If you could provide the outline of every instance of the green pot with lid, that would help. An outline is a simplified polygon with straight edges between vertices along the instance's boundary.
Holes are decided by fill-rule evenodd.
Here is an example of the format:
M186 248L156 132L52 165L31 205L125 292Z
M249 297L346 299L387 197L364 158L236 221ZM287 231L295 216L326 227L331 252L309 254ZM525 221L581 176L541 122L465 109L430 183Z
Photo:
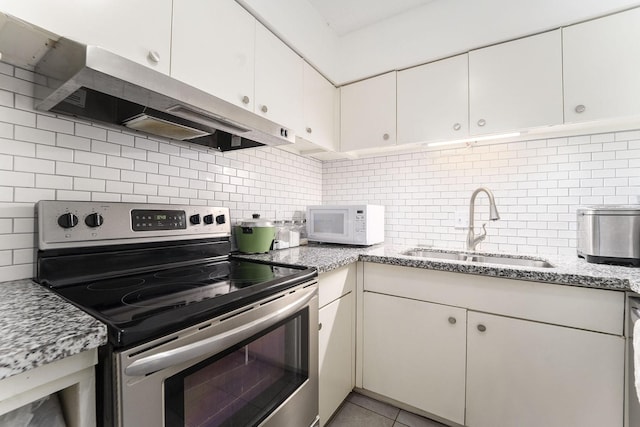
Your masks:
M237 246L239 251L246 254L265 253L271 249L275 236L275 226L273 222L265 219L261 219L259 214L253 214L251 219L244 220L234 227L234 233Z

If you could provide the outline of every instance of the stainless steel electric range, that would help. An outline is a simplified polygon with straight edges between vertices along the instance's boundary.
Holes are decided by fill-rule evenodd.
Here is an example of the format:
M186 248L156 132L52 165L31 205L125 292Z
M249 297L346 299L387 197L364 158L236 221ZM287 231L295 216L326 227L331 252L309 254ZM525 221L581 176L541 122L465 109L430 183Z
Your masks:
M229 210L225 207L87 202L41 201L37 205L38 247L35 280L107 324L110 342L99 350L97 373L98 424L105 426L135 427L218 426L313 426L318 424L318 324L317 271L309 269L234 259L231 255Z

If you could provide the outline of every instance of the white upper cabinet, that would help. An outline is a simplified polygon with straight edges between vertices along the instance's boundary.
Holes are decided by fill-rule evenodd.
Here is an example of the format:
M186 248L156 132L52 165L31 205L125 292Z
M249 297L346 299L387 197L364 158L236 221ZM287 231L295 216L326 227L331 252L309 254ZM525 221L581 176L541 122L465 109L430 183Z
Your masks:
M98 1L68 0L62 1L40 0L0 0L0 10L57 34L86 44L97 45L134 61L150 67L165 74L169 74L171 48L171 26L172 0L142 0L130 1L124 0Z
M636 115L640 113L640 8L628 11L564 28L563 33L564 77L565 121L571 123Z
M256 19L233 0L180 0L173 3L173 23L171 69L171 76L246 109L254 111L254 67Z
M334 86L312 67L305 62L303 66L303 127L296 132L300 137L330 151L334 151L338 149L334 131L336 99L338 95L338 91Z
M468 55L464 54L458 56L427 64L398 72L397 77L397 135L399 144L449 139L463 138L468 135Z
M493 133L559 124L563 124L562 71L561 30L553 31L469 52L469 81L470 135Z
M348 151L396 145L396 72L391 72L379 76L341 87L341 151Z
M288 127L294 130L302 128L303 94L303 59L292 50L260 23L256 23L255 83L255 101L254 112L277 123Z

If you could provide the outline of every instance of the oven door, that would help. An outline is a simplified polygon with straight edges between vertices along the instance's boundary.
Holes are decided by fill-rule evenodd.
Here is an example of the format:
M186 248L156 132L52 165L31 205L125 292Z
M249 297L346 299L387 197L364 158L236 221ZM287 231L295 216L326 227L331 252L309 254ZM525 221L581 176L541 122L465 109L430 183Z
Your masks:
M317 424L318 408L318 309L317 284L300 286L264 301L134 348L115 354L118 390L117 417L121 426L151 427L222 426L255 426L272 427L290 425L306 427Z

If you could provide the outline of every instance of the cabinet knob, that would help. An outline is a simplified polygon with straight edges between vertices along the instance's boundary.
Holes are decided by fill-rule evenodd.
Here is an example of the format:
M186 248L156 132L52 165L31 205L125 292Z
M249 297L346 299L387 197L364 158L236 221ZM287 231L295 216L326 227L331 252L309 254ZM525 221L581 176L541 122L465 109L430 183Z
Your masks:
M484 119L480 119L477 123L479 127L482 127L486 125L486 120Z
M580 104L575 107L575 112L581 114L579 113L583 113L586 109L585 105Z
M261 110L263 113L267 113L268 111L268 107L265 105L264 104L261 108Z
M448 322L451 324L456 324L457 321L455 317L452 316L448 318Z
M242 101L243 104L249 104L250 100L250 99L247 95L243 96Z
M390 137L388 133L384 133L386 134L383 134L383 140L389 140Z
M322 323L319 323L318 328L318 330L321 330L323 326Z
M154 63L159 63L160 59L160 54L156 51L149 51L147 56L150 61Z
M455 131L459 131L461 128L461 124L459 123L455 123L453 126L453 130Z
M483 332L485 332L487 328L486 327L486 326L482 324L478 324L477 327L478 331Z
M307 127L306 130L306 132L310 134L312 133L312 129L309 127Z

